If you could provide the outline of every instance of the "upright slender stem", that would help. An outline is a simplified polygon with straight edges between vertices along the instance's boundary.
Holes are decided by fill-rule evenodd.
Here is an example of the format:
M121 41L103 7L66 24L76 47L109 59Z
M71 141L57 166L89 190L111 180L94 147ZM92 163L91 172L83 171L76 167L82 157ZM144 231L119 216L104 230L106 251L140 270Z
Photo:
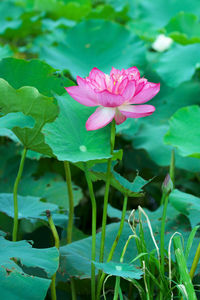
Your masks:
M170 166L169 174L173 184L174 187L175 185L175 152L173 148L171 155L171 159Z
M107 214L107 210L109 193L111 178L111 172L112 156L109 160L108 158L107 170L106 179L106 184L104 198L103 214L102 221L101 243L100 246L100 254L99 261L103 263L104 251L105 236L106 230ZM111 155L113 154L115 142L115 120L113 120L111 126L111 136L110 140L111 148Z
M47 210L46 213L50 227L52 233L54 238L55 244L55 246L58 250L59 248L59 244L60 244L59 240L59 236L57 232L57 230L53 221L51 214L49 210Z
M57 299L56 290L56 273L54 273L52 277L51 286L50 285L51 293L51 298L52 300L56 300Z
M120 285L120 277L118 276L117 275L115 284L114 295L113 300L118 300L119 289Z
M96 251L96 217L97 213L96 208L96 201L94 193L92 181L86 164L85 165L85 174L88 186L90 197L92 205L92 253L91 255L92 261L95 261ZM91 264L91 290L92 300L95 300L95 289L96 291L95 282L96 278L95 277L95 266L93 262Z
M72 241L73 220L74 218L74 206L73 193L71 177L70 165L68 161L64 161L64 166L66 181L67 186L68 190L69 208L68 222L67 229L67 244L71 243ZM71 288L72 300L76 300L77 299L76 294L75 283L73 278L72 277L70 278Z
M200 242L197 249L197 250L195 254L195 255L192 265L190 272L190 276L192 280L195 273L200 257Z
M120 226L116 237L114 241L107 260L109 262L112 258L117 245L123 229L126 213L127 204L128 200L128 198L125 194L124 199L122 212Z
M54 238L55 244L55 246L58 250L59 248L59 237L55 226L50 212L51 211L47 210L46 213L50 227L51 230ZM52 277L51 288L51 296L52 300L56 300L57 299L56 292L56 271L55 273Z
M126 213L126 211L128 198L125 194L124 200L122 212L121 220L119 229L116 237L113 243L112 247L108 256L107 261L108 262L112 259L114 252L120 238L123 229ZM100 296L103 283L105 277L105 273L103 273L102 275L101 273L100 281L99 279L97 290L97 300L100 299ZM122 260L123 262L123 257Z
M164 200L164 204L162 217L161 226L161 230L160 245L160 249L161 265L161 269L163 275L164 273L164 256L165 258L164 249L164 244L165 228L166 217L167 211L168 201L168 197L169 193L165 194Z
M12 240L15 241L17 240L18 226L18 200L17 196L18 190L18 186L21 179L22 174L24 166L25 159L26 157L27 150L28 149L24 148L23 152L22 152L20 164L18 172L14 185L13 193L14 207L14 223L13 227Z
M171 193L171 189L168 187L163 193L162 197L161 202L164 206L163 207L163 211L161 225L160 247L161 267L160 265L161 273L161 277L164 276L165 267L164 266L164 261L165 255L164 250L165 252L164 246L165 228L166 219L168 202L169 194ZM173 148L171 155L170 170L169 169L170 178L173 184L172 190L174 188L175 184L175 153ZM163 294L164 293L160 292L160 299L162 300L163 298Z
M72 230L73 226L74 210L73 190L72 187L71 175L70 166L68 161L64 161L64 165L66 180L68 190L69 208L69 214L67 230L67 244L71 243L72 241Z

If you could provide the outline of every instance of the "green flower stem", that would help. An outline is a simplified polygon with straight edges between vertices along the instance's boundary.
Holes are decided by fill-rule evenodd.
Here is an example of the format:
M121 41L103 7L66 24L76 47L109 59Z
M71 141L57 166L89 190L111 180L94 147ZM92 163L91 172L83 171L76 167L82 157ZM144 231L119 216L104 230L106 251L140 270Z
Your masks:
M106 179L106 184L104 198L103 214L102 221L101 243L100 246L100 254L99 261L102 262L103 262L104 252L104 247L106 230L107 214L107 210L109 193L111 178L111 174L112 156L109 160L108 158L107 170ZM113 120L111 126L111 136L110 140L111 148L111 155L113 155L114 148L115 142L115 120Z
M66 181L67 186L68 190L69 208L69 215L67 229L67 244L70 244L72 241L73 220L74 218L74 206L73 193L71 177L70 165L68 161L64 161L64 166ZM77 299L76 294L75 283L73 278L72 277L70 278L71 288L72 300L76 300Z
M13 241L17 241L18 225L18 200L17 196L18 190L18 186L21 179L22 174L24 166L25 159L26 157L27 150L28 149L24 148L23 152L22 152L20 164L18 172L14 185L13 193L14 207L14 222L12 235L12 239Z
M97 213L96 208L96 201L94 193L92 181L86 164L85 165L85 173L86 179L88 186L90 197L92 205L92 253L91 255L92 261L95 261L96 255L96 217ZM95 284L96 279L95 276L95 266L93 262L91 264L91 290L92 300L95 300L95 293L96 289Z
M164 206L163 207L163 211L161 224L161 228L160 247L160 256L161 260L160 262L161 278L162 276L163 278L165 269L164 264L165 253L163 252L165 251L164 246L165 228L166 219L168 202L169 195L171 192L171 190L169 188L167 191L163 192L161 202ZM173 189L175 185L175 153L173 148L171 155L170 170L169 169L170 178L173 184ZM162 300L163 296L162 291L160 294L160 297Z
M166 196L164 192L162 195L160 204L161 206L164 205L165 197Z
M163 275L164 273L164 260L165 256L164 251L165 250L164 247L164 242L165 230L166 216L167 212L168 200L169 193L166 193L164 199L163 197L164 203L162 218L161 225L161 230L160 245L160 249L161 265L161 271Z
M72 241L72 230L73 226L74 210L74 205L73 194L72 185L71 176L70 165L68 161L64 161L64 165L66 181L68 190L69 208L69 216L67 230L67 244L71 243Z
M51 211L47 210L46 213L50 227L52 233L54 238L55 244L55 246L58 250L59 248L59 237L55 226L50 212ZM52 277L51 288L51 298L52 300L56 300L57 299L56 292L56 271L55 273Z
M173 148L171 155L171 159L170 166L169 174L173 184L174 187L175 185L175 152Z
M119 291L120 283L120 277L118 276L117 275L115 284L114 295L113 300L118 300Z
M126 213L127 204L128 200L128 198L125 194L124 200L122 212L121 220L119 229L116 237L113 243L112 247L108 256L107 261L108 262L112 259L113 255L119 240L123 229ZM97 291L97 299L100 299L101 290L102 288L103 282L105 278L105 273L102 273L98 284ZM123 253L122 255L122 262L123 260Z
M53 221L51 214L49 210L47 210L46 213L50 227L52 233L54 238L55 244L55 246L58 250L59 248L59 244L60 244L59 240L59 236L57 232L57 230Z
M128 198L125 194L124 199L122 213L120 225L118 232L109 254L107 261L109 262L112 258L117 245L123 229L126 213L127 204L128 200Z
M57 299L56 290L56 273L52 276L51 287L50 285L51 293L51 298L52 300L56 300Z
M200 258L200 242L197 249L197 250L195 254L195 255L192 265L190 272L190 276L192 280L193 279L195 272L196 269Z

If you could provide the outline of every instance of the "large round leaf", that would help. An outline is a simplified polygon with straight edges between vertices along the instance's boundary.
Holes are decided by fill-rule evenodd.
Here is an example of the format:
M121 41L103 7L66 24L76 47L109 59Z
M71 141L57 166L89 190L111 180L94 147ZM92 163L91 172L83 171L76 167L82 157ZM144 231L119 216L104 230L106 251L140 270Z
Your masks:
M146 20L150 23L154 24L157 28L161 28L166 25L171 18L179 12L181 11L194 13L198 15L200 15L200 11L199 2L198 0L191 0L193 1L187 0L167 0L169 1L157 0L152 1L146 0L141 0L140 3L141 9L141 13L140 17L144 20Z
M6 299L10 300L14 299L19 300L27 300L27 295L31 295L31 299L36 300L42 300L45 298L46 294L51 282L50 278L56 271L58 267L59 255L57 248L41 249L36 249L32 248L30 244L25 241L15 242L11 242L0 236L0 292L2 299ZM27 274L16 262L16 260L20 262L22 266L27 267L34 267L36 270L32 276L30 269ZM41 278L41 271L43 275L43 278Z
M112 66L120 69L129 67L133 65L142 65L145 59L145 48L142 41L128 30L118 24L107 21L99 20L89 20L78 24L74 27L68 30L66 35L66 39L61 43L56 46L43 46L40 50L40 57L46 61L55 68L64 69L69 70L74 77L78 76L87 76L90 70L95 66L105 72L110 72Z
M132 144L134 148L146 150L152 160L158 165L163 166L167 166L170 164L170 160L172 147L164 143L163 138L169 129L168 120L177 110L184 106L187 106L191 104L200 104L200 100L199 96L200 92L200 87L198 83L190 80L189 82L182 84L175 89L169 88L161 82L161 90L159 93L150 103L156 107L155 113L147 118L143 118L125 121L122 125L126 127L126 130L122 131L123 136L133 141ZM194 172L198 172L200 169L200 162L198 159L190 157L185 158L180 156L176 150L176 166L179 168ZM159 80L154 77L150 80L154 81Z
M184 45L185 44L199 43L200 41L200 25L197 16L193 14L189 13L180 12L178 15L172 18L165 28L166 29L166 33L175 41L179 43Z
M25 128L33 128L35 123L33 118L29 116L27 116L20 112L16 112L18 113L10 113L2 117L0 117L0 128L12 129L16 127Z
M38 10L43 12L45 11L47 12L55 18L65 17L65 18L73 20L79 20L85 16L90 12L91 8L91 0L69 0L71 1L66 0L62 1L49 0L45 0L39 1L41 0L34 0L36 1L31 1L32 3L31 2L32 5L29 4L29 6L38 11ZM25 1L25 5L26 3L28 1Z
M11 56L13 53L9 46L10 45L6 45L4 46L0 46L0 59Z
M52 96L53 92L60 95L64 93L65 91L64 87L67 86L73 85L72 81L60 74L56 74L56 70L44 62L37 60L26 61L21 59L7 58L0 61L0 77L6 80L13 88L18 89L24 86L31 86L37 88L40 93L47 96Z
M66 214L60 214L58 205L46 202L40 201L41 197L25 196L18 196L18 219L19 219L26 223L25 227L22 231L26 232L33 231L34 224L36 227L41 225L48 224L46 214L46 210L50 210L52 213L52 215L55 225L65 228L68 217ZM13 194L9 193L0 193L0 212L1 212L14 219L14 209ZM30 224L30 228L32 228L30 231L28 224ZM19 224L22 225L22 222ZM23 184L23 182L20 183Z
M174 190L173 190L169 197L169 200L172 205L179 211L188 217L191 223L192 227L193 227L200 223L199 217L200 209L200 198L197 197L193 195L183 192L180 191L176 189Z
M162 141L169 128L167 124L158 125L150 124L144 124L137 134L133 137L133 147L137 149L145 149L151 158L157 165L162 166L169 166L171 158L171 152L173 148L171 145L167 145ZM190 157L185 158L180 156L177 152L175 152L176 166L178 168L183 169L194 172L200 172L200 162L198 159Z
M16 29L20 27L22 23L22 20L20 20L20 17L23 11L23 10L21 7L17 6L12 3L8 1L2 1L0 7L0 13L1 17L0 22L0 33L1 35L5 33L6 30L11 29Z
M166 135L165 134L164 142L178 148L179 153L183 156L189 156L193 157L200 158L200 133L199 129L200 111L200 106L191 106L182 108L173 115L170 120L170 128Z
M16 300L26 300L28 295L32 294L31 295L31 299L36 300L42 300L45 298L46 294L51 282L51 280L37 277L29 275L23 273L22 269L20 274L19 271L14 270L10 270L9 268L5 269L3 266L1 269L0 267L0 289L1 297L4 299L11 300L15 299Z
M58 159L58 160L65 161L65 160L73 162L86 161L98 159L109 158L110 156L110 126L106 126L105 128L99 130L93 131L86 131L85 124L90 115L94 112L94 108L86 107L80 104L66 94L65 96L57 96L56 99L57 99L60 111L59 115L55 121L51 123L45 125L42 131L45 137L45 141L51 148L54 154Z
M36 88L30 87L24 87L17 90L13 89L4 79L0 79L0 105L2 113L5 114L16 112L21 112L26 115L31 116L36 121L35 125L33 129L27 128L17 128L13 129L13 131L23 144L26 148L40 152L48 155L52 155L51 149L44 142L44 137L41 133L41 130L45 123L53 121L56 117L58 113L58 109L52 98L49 98L40 94Z
M155 66L155 70L168 86L176 87L183 82L191 79L195 72L196 68L198 68L200 64L200 44L189 45L185 46L179 45L178 44L173 46L170 50L160 56L159 62Z
M18 196L18 218L21 219L26 219L35 218L40 219L40 218L42 214L42 216L41 220L45 214L46 210L54 211L58 210L58 206L54 204L49 203L45 203L39 200L39 198L30 196L22 197L24 196ZM4 213L13 218L14 218L13 194L2 193L1 195L0 193L0 211Z
M69 205L68 192L66 182L59 177L54 174L50 173L48 173L43 176L37 180L36 180L32 177L29 176L25 178L23 178L19 187L19 191L20 195L30 195L42 198L46 200L47 202L56 204L60 207L66 209L64 210L69 210ZM73 184L72 188L73 190L74 202L74 206L77 206L82 198L83 197L81 189L77 186Z

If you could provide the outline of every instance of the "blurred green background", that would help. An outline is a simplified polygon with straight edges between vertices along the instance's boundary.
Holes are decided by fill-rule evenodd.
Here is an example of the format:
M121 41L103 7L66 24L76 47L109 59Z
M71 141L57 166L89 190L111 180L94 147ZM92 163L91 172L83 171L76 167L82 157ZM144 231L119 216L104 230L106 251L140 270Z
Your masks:
M119 69L137 66L143 76L150 81L162 83L160 93L149 103L156 107L155 113L147 118L128 120L117 128L116 150L123 148L123 158L115 169L126 178L132 181L137 173L147 180L153 178L152 182L144 188L146 197L129 199L128 210L133 209L139 204L154 211L159 205L161 196L161 185L168 171L172 148L176 153L176 186L180 191L198 196L200 192L199 178L200 166L200 139L199 135L200 105L200 9L199 0L115 0L100 1L80 0L35 0L5 0L0 2L0 77L6 80L15 89L28 85L35 87L45 96L60 95L65 94L64 85L75 84L77 75L85 77L94 66L105 72L110 72L112 66ZM19 195L39 197L48 202L58 205L64 213L68 208L62 194L66 193L63 164L55 159L29 151L21 184L19 190ZM11 131L0 128L0 193L11 193L18 167L22 147L19 141ZM72 174L76 204L75 214L74 239L78 240L91 234L90 202L85 180L78 168L72 165ZM34 240L34 247L46 247L52 245L47 227L41 222L22 220L20 224L21 237ZM104 183L98 180L95 185L98 207L98 228L101 224ZM12 221L4 214L0 212L0 229L10 234L12 230ZM121 194L112 187L110 203L113 207L121 209L122 201ZM64 229L66 220L57 216L57 225Z
M163 139L169 129L169 120L180 108L200 104L200 79L199 75L200 57L200 25L199 21L200 11L199 1L179 0L164 1L160 0L111 1L91 1L87 0L67 1L46 0L34 1L9 1L5 0L0 2L0 59L0 76L6 80L15 88L27 85L36 86L42 94L49 96L53 93L61 94L66 93L63 87L67 84L75 82L77 75L85 77L94 66L105 72L110 72L112 65L116 68L127 68L133 66L137 66L142 74L150 81L162 83L160 92L150 103L156 106L156 112L151 116L147 118L128 120L117 128L118 135L116 148L124 148L123 160L116 169L127 178L132 180L137 171L146 179L155 177L151 185L146 187L146 197L138 201L146 206L154 210L159 204L161 192L160 187L167 172L170 161L171 151L175 143L167 144ZM0 173L2 178L0 188L2 192L11 192L13 183L17 169L20 150L20 145L10 133L8 140L5 130L1 129L1 165ZM29 159L26 164L31 166L27 176L29 185L40 185L38 178L43 176L43 181L53 182L62 180L64 173L60 163L51 158L45 158L33 152L29 154ZM181 147L176 148L176 181L183 191L191 192L195 195L199 195L198 173L200 169L200 161L195 157L190 157L181 154ZM81 222L76 220L83 231L90 232L90 221L86 212L78 205L77 210L77 217L81 217ZM80 181L80 172L74 167L73 172L74 181L84 190L85 186L85 180ZM118 199L119 195L113 189L113 205L120 205ZM134 199L129 202L130 208L135 207L139 202ZM100 198L102 198L102 184L97 182ZM39 61L27 62L31 59L39 59ZM79 200L84 196L80 191Z

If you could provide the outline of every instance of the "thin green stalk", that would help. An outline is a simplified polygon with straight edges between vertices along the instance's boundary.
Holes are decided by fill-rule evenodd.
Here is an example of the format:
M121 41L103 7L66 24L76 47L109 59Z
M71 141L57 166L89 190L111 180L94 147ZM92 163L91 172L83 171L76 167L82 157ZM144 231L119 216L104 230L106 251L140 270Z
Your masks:
M160 205L162 205L160 206L164 205L165 195L165 193L162 194Z
M113 255L119 240L123 229L126 213L127 204L128 200L128 198L125 194L124 199L124 201L123 206L121 220L119 229L116 237L113 243L112 247L108 256L107 261L108 262L112 259ZM100 296L103 283L105 277L105 273L102 273L99 280L97 290L97 299L100 299Z
M184 254L181 240L180 236L176 236L173 238L174 250L175 256L177 264L177 269L178 267L179 274L181 274L181 282L180 282L184 287L185 291L184 294L188 296L186 297L190 300L197 300L197 299L193 284L192 283L191 277L188 271L187 265Z
M200 257L200 242L199 244L197 250L195 254L195 256L193 260L192 266L189 274L190 274L191 281L193 278L195 273ZM183 297L181 297L181 300L183 300Z
M164 206L163 207L163 211L161 225L161 229L160 246L160 250L161 264L160 269L161 267L161 276L164 276L165 267L164 266L165 253L163 252L165 251L164 246L165 228L166 219L168 202L169 195L174 187L175 185L175 153L173 148L171 155L170 169L169 171L170 177L169 179L172 183L173 184L171 188L169 180L168 182L165 188L164 189L162 197L161 202ZM163 299L163 295L161 291L160 293L160 298L161 300ZM163 283L162 286L163 288Z
M142 222L142 213L140 209L139 210L139 232L140 244L140 248L142 253L146 253L148 252L147 249L145 240L143 227ZM149 292L150 290L150 279L148 275L147 277L145 272L144 275L143 279L144 278L145 287ZM148 269L149 265L149 261L148 257L144 256L142 259L142 267L146 266L145 267L145 270ZM149 300L151 296L152 295L149 295Z
M86 164L85 165L85 174L88 186L90 197L92 205L92 251L91 258L92 256L92 261L95 261L96 255L96 213L97 215L96 206L96 201L94 193L92 181ZM95 284L96 286L95 270L95 266L93 262L91 264L91 290L92 300L95 300L95 293L96 289Z
M170 167L169 174L173 184L173 188L175 185L175 153L174 148L171 153L171 158Z
M14 207L14 222L13 227L12 240L15 241L17 240L18 226L18 200L17 196L18 190L18 186L21 179L22 174L24 166L24 164L26 156L27 150L28 149L24 148L23 152L22 152L20 164L18 172L14 185L13 193Z
M169 178L167 183L166 181L166 185L164 188L162 197L161 202L164 206L163 205L163 210L161 226L161 238L160 242L161 262L161 269L163 276L164 274L164 243L165 227L167 210L168 202L168 198L170 193L174 187L175 181L175 153L173 148L171 155L170 169L169 172L170 176ZM170 179L172 183L172 185L170 185L170 184Z
M56 273L52 276L51 287L50 285L51 293L51 298L52 300L56 300L57 299L56 290Z
M67 244L70 244L72 241L73 220L74 218L74 204L73 193L71 176L70 165L68 161L64 161L64 166L66 181L67 186L68 190L69 208L68 222L67 229ZM73 278L71 276L70 280L71 286L71 290L72 300L76 300L77 299L76 295L75 282Z
M128 200L128 198L125 194L124 199L122 212L120 226L116 237L114 241L107 260L109 262L112 258L117 245L123 229L126 213L127 204Z
M59 236L57 232L57 230L53 221L51 214L49 210L47 210L46 213L50 227L52 233L54 238L55 244L55 246L58 250L59 248L59 244L60 244L59 240Z
M154 294L154 290L155 286L154 283L159 282L152 279L150 286L150 293L152 296L152 298ZM151 268L151 273L154 274L156 269L155 268L155 264L153 262L152 260L152 265L150 261Z
M69 208L69 214L67 230L67 244L71 243L72 241L72 232L73 226L74 210L74 206L73 193L71 177L70 165L68 161L64 161L64 165L66 181L67 186L68 190Z
M55 246L58 250L59 248L59 237L55 226L50 212L51 211L47 210L46 213L50 227L52 233L54 238L55 244ZM51 298L52 300L56 300L57 299L56 292L56 273L52 276L51 289Z
M117 275L115 284L114 295L113 300L118 300L119 291L120 285L120 277L118 276Z
M120 277L118 276L117 275L115 285L114 296L113 300L118 300L118 297L120 289ZM133 237L131 236L129 236L129 238L126 243L123 249L120 259L120 263L123 263L124 256L127 249L128 245L130 241ZM129 291L130 293L130 290Z
M100 254L99 261L103 263L104 251L105 236L106 230L107 214L107 210L109 193L111 178L111 174L112 156L108 161L107 167L106 182L104 198L103 214L102 221L101 243L100 246ZM111 126L111 135L110 139L111 149L111 155L113 155L114 148L115 142L115 120L113 120Z
M195 255L192 265L190 272L190 276L192 280L193 278L195 273L200 257L200 242L197 249L197 250L195 254Z
M164 199L164 204L162 217L161 226L161 230L160 245L160 249L161 265L161 269L163 275L164 273L164 260L165 256L164 251L165 250L164 247L164 242L165 230L166 216L167 212L168 200L169 193L166 193Z

